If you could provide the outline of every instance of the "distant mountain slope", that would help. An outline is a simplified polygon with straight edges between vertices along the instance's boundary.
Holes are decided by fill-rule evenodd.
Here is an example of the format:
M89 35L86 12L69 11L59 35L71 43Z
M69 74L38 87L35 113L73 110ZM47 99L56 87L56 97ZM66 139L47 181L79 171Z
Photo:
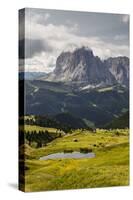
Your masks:
M120 128L129 128L129 112L127 112L125 113L119 117L115 119L110 123L105 126L105 128L113 128L111 129Z
M63 113L57 114L58 115L54 116L54 120L55 118L59 123L64 125L65 126L76 129L79 128L87 128L87 126L83 120L82 119L71 114L66 112L67 113Z
M24 118L22 116L19 120L20 124L24 125L23 124L23 120L24 120L26 125L37 125L41 127L49 127L59 129L66 130L82 128L85 129L93 130L93 127L91 128L90 124L85 123L82 119L71 114L66 112L67 113L60 113L56 115L45 115L47 116L40 115L42 116L38 115L33 116L28 115L28 116Z
M44 72L19 72L19 79L21 80L25 80L23 79L28 80L34 80L42 78L41 77L45 78L44 77L46 78L47 74Z
M68 112L75 116L82 119L86 119L93 123L97 126L102 126L108 123L113 119L115 115L120 115L123 108L128 109L129 104L128 100L129 92L125 87L120 86L116 86L108 88L96 89L90 90L88 91L87 89L81 90L74 85L68 85L61 82L53 82L39 81L26 81L26 101L25 108L26 114L41 115L56 115L60 113Z
M124 85L128 86L129 72L129 58L125 57L122 57L110 58L106 60L102 61L98 56L94 56L93 52L91 49L84 47L77 49L72 52L65 52L61 53L57 59L56 64L55 70L46 77L40 79L42 80L62 82L72 82L79 83L85 86L86 85L92 85L96 87L99 86L103 87L116 84L118 83Z
M108 58L108 59L104 61L105 66L107 66L112 75L113 75L118 83L121 84L128 86L129 82L129 59L126 57L118 57L114 58Z

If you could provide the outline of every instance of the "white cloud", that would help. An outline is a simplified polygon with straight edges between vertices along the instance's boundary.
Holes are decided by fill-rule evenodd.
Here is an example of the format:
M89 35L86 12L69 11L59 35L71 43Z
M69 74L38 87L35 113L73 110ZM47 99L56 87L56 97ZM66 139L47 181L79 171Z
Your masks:
M44 53L44 52L39 55L34 56L36 57L26 59L25 62L25 69L26 71L30 71L34 72L37 71L41 72L43 71L48 73L52 71L53 71L55 65L56 59L56 57L48 53Z
M121 56L125 55L128 56L128 52L129 50L128 46L124 45L120 45L113 43L105 42L98 37L87 37L76 34L79 28L77 24L70 25L57 25L59 26L52 24L42 24L36 23L33 19L29 26L29 20L26 20L26 38L29 38L37 40L47 41L48 45L54 50L51 53L46 51L39 54L30 59L27 59L26 64L26 70L30 70L31 71L35 70L49 72L53 70L55 66L57 56L63 51L69 50L77 47L86 46L90 47L94 52L95 55L97 55L103 59L112 56L112 57L117 56ZM124 15L123 19L126 24L127 16L129 15ZM47 19L51 16L48 15L44 15Z
M49 19L50 18L50 14L48 13L47 12L44 16L45 21Z
M129 21L129 15L123 15L122 18L122 22L127 24Z
M50 13L47 12L47 13L42 14L29 12L29 10L27 10L26 19L27 22L30 23L31 23L32 20L32 23L36 24L39 23L37 24L42 24L46 22L50 17L51 16Z
M116 35L114 38L114 40L118 41L127 39L127 35Z

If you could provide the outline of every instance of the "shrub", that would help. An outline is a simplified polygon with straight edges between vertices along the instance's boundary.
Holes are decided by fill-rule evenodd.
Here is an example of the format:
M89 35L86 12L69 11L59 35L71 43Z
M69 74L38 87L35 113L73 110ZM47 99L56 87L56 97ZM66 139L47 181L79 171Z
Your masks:
M121 134L117 131L116 130L115 135L119 136Z
M65 148L64 153L72 153L74 151L71 149L66 149Z
M80 148L80 153L87 153L92 152L92 149L84 147L85 148Z
M78 142L78 139L73 139L73 142Z

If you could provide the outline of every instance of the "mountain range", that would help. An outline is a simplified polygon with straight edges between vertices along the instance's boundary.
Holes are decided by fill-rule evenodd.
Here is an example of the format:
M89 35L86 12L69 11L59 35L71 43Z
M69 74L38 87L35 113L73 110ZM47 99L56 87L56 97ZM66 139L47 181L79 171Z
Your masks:
M36 80L41 78L42 76L43 78L47 76L48 75L44 72L19 72L19 79L22 80Z
M56 66L53 72L46 74L40 76L33 79L25 79L25 88L26 86L25 94L26 98L25 109L25 115L32 115L51 116L56 118L56 116L60 116L60 119L64 117L64 121L68 121L69 116L73 116L75 127L78 127L79 122L80 118L83 126L84 122L88 127L103 127L119 117L129 110L129 58L120 56L113 58L109 58L105 60L101 60L99 57L94 55L92 51L89 48L84 47L76 49L72 52L62 52L58 57L56 62ZM76 124L76 120L74 119L78 119Z
M92 50L88 48L84 47L76 49L72 52L62 52L58 57L56 62L56 66L53 72L51 73L46 77L41 77L41 80L44 80L58 82L62 82L71 83L71 84L75 83L79 84L83 86L87 86L88 84L88 88L97 87L103 87L112 85L116 84L120 84L125 86L128 87L129 81L129 58L127 57L121 57L109 58L105 60L101 60L99 57L94 55Z

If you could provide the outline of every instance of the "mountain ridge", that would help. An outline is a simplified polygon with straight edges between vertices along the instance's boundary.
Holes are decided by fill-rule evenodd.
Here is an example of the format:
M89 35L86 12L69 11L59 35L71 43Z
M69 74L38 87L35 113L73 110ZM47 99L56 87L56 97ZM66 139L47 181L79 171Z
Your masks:
M98 56L94 56L93 51L90 49L83 47L77 49L72 52L66 51L68 52L62 52L58 57L56 61L56 66L53 72L52 72L46 77L42 77L41 80L51 81L56 82L68 82L74 83L74 82L82 84L84 86L89 84L95 87L97 87L97 85L101 85L101 87L103 87L113 85L118 83L119 84L124 85L128 88L129 80L129 58L125 56L111 57L105 60L101 60Z
M22 80L36 80L41 78L42 76L43 78L47 76L48 75L44 72L29 72L25 71L23 72L19 72L19 79Z
M35 80L33 81L25 81L25 85L27 89L26 92L26 98L27 98L25 106L25 115L55 115L68 112L75 116L77 116L82 119L88 120L92 123L96 125L96 127L101 127L108 123L123 112L123 109L129 110L129 92L128 88L116 85L115 87L100 88L89 90L77 90L77 87L59 82L52 82Z

